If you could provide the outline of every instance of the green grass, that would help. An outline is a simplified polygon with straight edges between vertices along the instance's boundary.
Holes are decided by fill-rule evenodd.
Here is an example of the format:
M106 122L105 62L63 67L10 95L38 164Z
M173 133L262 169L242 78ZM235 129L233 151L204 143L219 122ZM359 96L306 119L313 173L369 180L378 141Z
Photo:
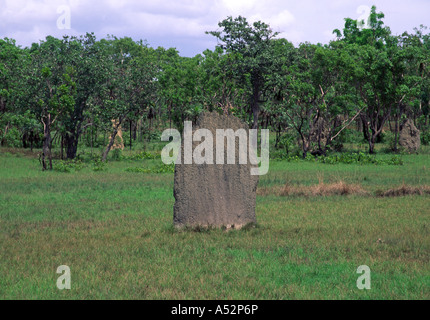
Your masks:
M430 199L429 195L386 198L353 195L349 196L312 197L266 195L257 197L257 227L244 230L198 230L178 231L173 228L173 173L138 173L125 171L130 167L157 167L161 160L113 161L108 163L106 171L94 172L89 165L77 172L41 172L38 160L28 156L7 154L0 148L0 299L430 299ZM371 191L393 188L404 183L415 186L430 185L430 163L428 154L416 155L402 155L404 166L341 164L330 165L303 161L295 162L271 161L269 174L260 178L260 186L279 186L287 183L305 185L342 180L351 183L356 183ZM367 264L371 270L372 290L358 290L356 268ZM56 268L67 264L71 269L71 290L58 291Z

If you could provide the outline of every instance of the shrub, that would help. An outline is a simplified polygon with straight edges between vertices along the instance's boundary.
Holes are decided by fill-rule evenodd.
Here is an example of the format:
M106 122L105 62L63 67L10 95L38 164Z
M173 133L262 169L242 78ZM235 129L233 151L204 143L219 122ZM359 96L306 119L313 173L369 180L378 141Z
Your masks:
M157 157L157 156L148 152L144 151L140 152L140 153L129 156L124 156L123 159L130 160L137 160L152 159L156 159Z
M168 165L164 164L162 164L152 168L135 167L127 168L126 170L127 172L142 173L174 173L175 167L175 165L173 164Z
M338 163L351 164L371 164L380 165L384 164L393 165L403 165L403 160L398 156L392 156L389 160L377 159L376 157L366 153L359 152L357 153L343 153L339 155L332 155L318 158L318 162L319 161L323 163L334 164Z
M100 158L96 158L93 163L92 166L92 170L96 172L101 171L107 170L106 169L106 163L101 160Z
M17 128L13 127L7 131L7 132L4 138L5 145L10 147L17 148L22 147L22 143L21 134L19 130Z
M81 160L77 159L73 160L64 160L56 161L53 163L53 167L54 171L60 172L69 173L73 171L79 171L83 169L84 165Z
M158 131L153 131L145 133L145 138L149 141L157 141L157 142L161 140L161 137L162 133Z
M423 128L420 134L421 144L427 146L430 144L430 127L426 127L428 128Z
M325 156L315 157L310 154L304 159L300 156L296 155L291 155L289 156L284 153L280 152L275 152L271 155L273 160L279 160L291 162L306 161L320 162L327 164L336 164L340 163L347 164L366 164L385 165L403 165L404 163L400 156L396 155L387 160L383 159L378 159L374 156L363 152L348 153L344 153Z
M338 140L342 143L347 143L360 144L364 142L365 142L362 132L358 131L354 129L346 129L342 131L339 136L336 140Z
M288 133L286 133L281 136L278 143L278 149L285 150L286 153L288 154L292 152L297 146L296 142L296 138L295 135Z
M121 160L122 158L122 150L118 148L112 151L112 157L111 155L112 160L117 161Z

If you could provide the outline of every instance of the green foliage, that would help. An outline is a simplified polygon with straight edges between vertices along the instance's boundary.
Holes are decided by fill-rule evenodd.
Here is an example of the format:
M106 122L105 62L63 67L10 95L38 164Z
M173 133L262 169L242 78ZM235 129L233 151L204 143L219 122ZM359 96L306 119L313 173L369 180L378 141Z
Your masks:
M235 18L230 16L217 24L221 29L221 31L207 31L206 33L215 36L220 42L219 47L232 57L232 61L231 68L233 72L232 76L242 88L247 91L248 98L251 103L251 111L253 115L253 128L258 128L258 122L260 97L264 89L264 84L269 74L273 71L275 59L273 59L274 49L274 38L279 34L271 29L269 25L261 21L257 21L250 24L245 17L239 16Z
M74 160L62 160L54 161L53 167L54 171L67 173L74 172L78 172L82 170L85 166L85 165L82 161L77 159L72 159Z
M301 150L300 155L306 156L309 152L324 154L330 151L340 151L345 143L368 143L370 154L375 150L375 144L383 141L382 133L387 121L413 115L421 129L428 123L430 100L430 36L426 27L422 25L411 33L406 32L399 36L393 35L383 21L385 15L372 7L368 28L361 28L361 22L347 18L342 30L336 30L339 39L324 45L305 42L297 46L282 38L267 24L261 21L251 23L243 16L229 17L219 22L219 30L206 32L220 40L214 51L208 50L193 57L182 57L175 48L152 48L144 41L135 41L129 37L119 38L112 36L99 40L92 33L59 39L50 36L28 48L20 48L13 39L0 40L0 137L3 145L19 146L18 131L24 146L41 147L44 140L46 151L51 132L62 139L68 158L76 158L80 141L94 148L105 147L104 161L108 156L106 139L121 126L125 132L131 128L147 141L160 141L160 133L167 126L181 130L185 120L195 121L200 113L207 110L237 116L253 127L264 126L277 133L295 131ZM297 153L296 140L282 136L276 158L284 158ZM332 139L352 118L363 123L363 133L347 129ZM422 133L423 146L428 143L428 133ZM123 138L131 145L136 145L127 133ZM393 149L391 136L386 142ZM46 134L46 138L40 139L40 134ZM100 132L107 134L102 140Z
M152 168L135 167L131 167L126 169L127 172L142 173L174 173L175 167L174 163L169 165L163 164L159 165L158 165Z
M364 143L366 142L363 137L363 133L354 129L344 129L339 136L339 140L343 143L358 144Z
M121 160L123 156L122 155L122 150L118 148L112 151L111 159L115 161L119 161Z
M385 144L386 146L387 144L388 149L392 151L395 150L395 142L396 144L395 137L395 133L394 133L390 131L386 131L382 133L381 132L380 141L380 142Z
M5 146L13 147L18 148L18 147L22 147L22 140L20 131L17 128L13 127L10 129L9 129L3 137L3 141Z
M101 158L100 157L98 154L89 152L80 152L82 153L78 153L75 159L87 163L93 162Z
M92 166L92 170L95 172L106 171L107 169L106 162L103 161L98 157L93 161Z
M201 80L203 76L200 66L203 58L199 55L192 58L188 58L176 56L174 62L163 65L163 72L160 74L159 81L161 87L160 94L166 102L167 108L167 114L169 121L173 121L176 127L182 129L183 122L187 120L191 121L195 121L202 110L202 92L203 88L201 84Z
M426 146L430 145L430 127L426 127L425 129L424 127L420 134L421 143Z
M152 159L156 159L157 157L158 156L146 151L142 151L142 152L135 154L133 154L129 156L123 156L123 159L126 160L139 160Z
M384 27L384 24L382 20L385 16L382 12L378 13L376 11L376 7L372 5L370 16L368 21L362 21L354 20L350 18L345 18L345 25L343 31L343 35L337 28L332 32L337 35L338 38L350 44L371 45L376 47L381 48L385 45L388 38L390 34L390 30L388 27ZM367 27L362 28L359 26L364 23Z
M380 165L403 165L403 160L398 156L392 156L389 160L383 159L379 159L375 156L361 152L356 153L343 153L339 155L338 154L325 157L319 157L314 161L317 161L328 164L335 164L339 163L350 164L358 164L365 165L369 164Z
M284 135L283 133L279 139L278 145L278 149L285 150L286 153L288 154L292 152L296 149L297 145L297 139L296 135L288 133L285 133Z
M345 164L354 164L367 165L371 164L376 165L393 165L400 166L404 164L404 163L401 157L396 155L388 159L378 159L376 156L361 152L353 152L349 153L344 153L329 155L325 156L315 157L309 154L304 158L298 155L289 155L285 153L274 153L272 159L278 161L297 162L303 161L312 162L317 162L327 164L336 164L340 163Z
M144 133L144 139L145 139L150 142L159 142L161 139L161 132L157 130L155 130L149 131L148 129L148 131Z

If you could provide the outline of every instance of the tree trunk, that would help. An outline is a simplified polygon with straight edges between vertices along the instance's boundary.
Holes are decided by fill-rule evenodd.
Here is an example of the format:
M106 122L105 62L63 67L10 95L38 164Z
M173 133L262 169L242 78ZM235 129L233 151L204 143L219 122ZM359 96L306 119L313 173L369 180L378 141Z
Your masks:
M49 170L52 170L52 159L50 147L51 143L50 124L50 116L48 116L44 121L44 136L43 140L42 159L42 170L44 171L48 169L46 162L47 158L49 162Z
M115 126L113 133L111 134L111 138L104 152L103 151L102 160L104 162L108 161L107 160L108 153L109 153L111 149L114 144L115 140L116 137L118 132L118 128L120 126L117 126L116 128Z
M61 144L60 157L62 161L64 158L64 136L62 133L61 138Z
M66 147L66 151L67 159L74 159L76 156L77 152L77 148L78 144L79 136L76 135L72 133L73 134L66 134L65 139Z
M252 129L258 129L258 125L259 109L259 105L258 101L253 101L252 106L253 120Z
M373 154L375 153L374 150L375 143L370 140L369 141L369 154Z
M259 93L260 89L259 80L254 80L253 89L252 101L251 106L253 116L253 120L252 129L258 129L258 119L260 110L259 105Z
M380 131L376 131L375 129L371 128L371 133L369 133L369 141L368 139L369 145L369 152L370 154L374 154L375 152L374 150Z
M279 148L278 147L279 141L280 143L280 139L281 133L280 135L281 127L279 124L277 127L276 133L275 144L275 149Z
M6 135L8 131L9 127L9 125L8 123L5 127L3 136L0 142L0 145L3 146L5 142Z
M94 138L93 127L91 127L91 157L93 154L93 150Z
M302 149L303 153L302 154L304 160L307 156L307 154L309 150L310 142L309 144L310 138L308 139L305 138L304 135L301 136L302 140Z
M33 145L34 139L34 135L33 131L31 131L30 136L30 149L32 153L33 151Z
M137 121L135 122L131 122L132 124L132 136L134 141L138 140L137 139Z
M393 149L395 149L392 151L397 152L398 150L398 143L399 127L399 114L397 114L395 120L395 137Z
M368 133L369 128L367 120L365 116L361 116L362 126L363 138L364 136L365 141L369 141L369 131Z
M129 132L130 144L129 142L130 152L132 149L132 122L130 119L129 126Z

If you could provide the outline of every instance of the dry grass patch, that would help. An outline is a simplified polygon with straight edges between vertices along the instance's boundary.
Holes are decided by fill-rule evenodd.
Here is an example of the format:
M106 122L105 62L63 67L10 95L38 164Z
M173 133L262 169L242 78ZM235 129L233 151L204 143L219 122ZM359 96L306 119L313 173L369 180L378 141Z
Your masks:
M302 186L292 185L287 182L284 186L268 187L259 188L257 191L257 195L265 196L271 194L279 196L323 196L346 195L366 195L369 193L359 185L355 184L349 184L343 181L339 181L332 183L325 183L321 181L316 185L306 186Z
M423 195L427 194L430 195L430 186L425 185L423 186L411 186L403 184L400 187L387 190L386 191L382 190L377 190L375 194L380 197L396 197L410 195Z
M284 186L262 187L257 189L257 195L262 196L274 195L279 196L332 196L341 195L339 196L350 195L374 196L381 197L397 197L411 195L430 195L430 186L426 185L420 186L412 186L403 184L399 187L386 190L378 190L373 193L364 189L360 184L350 184L341 180L333 183L325 183L321 180L318 184L309 186L293 185L287 182Z
M298 195L307 196L322 196L345 195L364 195L368 193L360 185L352 184L345 183L344 181L337 181L339 182L329 183L320 182L319 184L310 186L293 186L287 183L281 190L280 196Z

